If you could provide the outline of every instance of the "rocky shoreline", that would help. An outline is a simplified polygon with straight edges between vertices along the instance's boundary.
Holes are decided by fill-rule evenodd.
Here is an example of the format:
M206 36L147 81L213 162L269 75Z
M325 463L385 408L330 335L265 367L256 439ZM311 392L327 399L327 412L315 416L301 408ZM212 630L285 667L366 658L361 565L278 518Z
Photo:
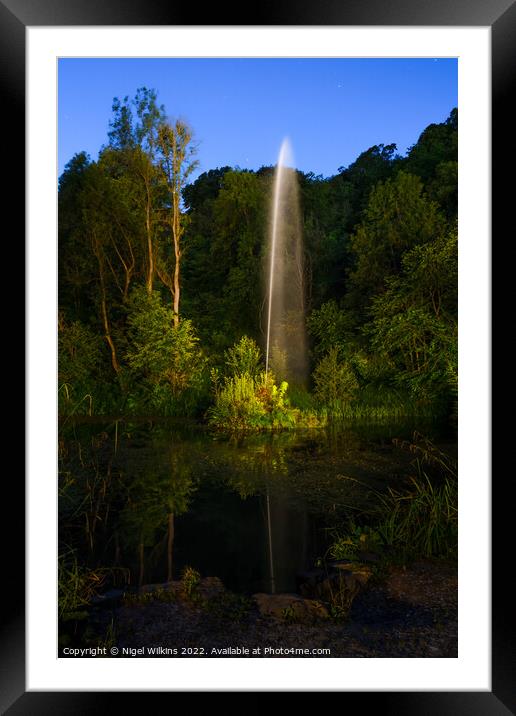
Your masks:
M116 645L119 657L220 657L304 657L311 658L396 657L457 658L457 579L456 566L436 560L423 560L406 567L391 567L381 580L371 579L372 569L367 565L353 565L344 561L333 564L330 571L313 570L300 576L299 594L257 594L250 598L228 592L217 577L203 578L192 592L186 596L182 582L147 585L131 593L113 590L100 597L94 607L99 628L110 622L113 626L112 643ZM342 612L334 609L335 600L327 600L339 587Z

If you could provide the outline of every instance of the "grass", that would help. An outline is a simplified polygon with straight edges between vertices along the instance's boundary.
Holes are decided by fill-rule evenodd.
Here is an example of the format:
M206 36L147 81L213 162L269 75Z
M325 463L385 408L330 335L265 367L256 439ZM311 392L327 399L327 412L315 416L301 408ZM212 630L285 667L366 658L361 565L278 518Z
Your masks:
M389 490L388 494L382 498L380 513L382 517L377 529L386 545L403 560L420 557L435 557L456 558L458 527L457 480L447 475L439 485L435 485L426 472L418 464L418 475L411 478L411 484L408 490L401 491Z
M384 562L402 563L424 557L444 558L453 560L457 559L458 515L458 496L457 467L453 460L436 448L429 440L415 434L413 442L403 441L394 441L398 446L415 454L415 474L410 477L408 484L402 489L389 488L386 493L373 491L375 501L363 519L367 524L357 526L354 522L337 532L324 558L360 560L360 552L369 551L378 553Z
M59 556L58 565L58 592L59 618L64 619L75 617L82 612L84 607L88 606L91 600L98 592L104 582L105 573L101 571L97 572L79 566L74 552L71 550Z
M126 575L126 570L119 568L103 568L92 569L79 565L74 550L69 549L58 556L58 608L59 618L64 621L72 619L80 619L87 615L86 609L90 604L92 599L96 596L105 588L108 581L116 579L120 574Z

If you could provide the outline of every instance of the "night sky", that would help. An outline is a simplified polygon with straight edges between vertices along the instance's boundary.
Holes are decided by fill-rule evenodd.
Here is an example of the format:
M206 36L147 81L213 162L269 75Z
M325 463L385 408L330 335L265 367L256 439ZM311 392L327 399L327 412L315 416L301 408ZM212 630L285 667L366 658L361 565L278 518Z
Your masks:
M457 59L356 59L342 58L174 59L104 59L59 59L59 174L74 154L84 150L95 160L101 145L106 144L113 97L133 96L140 86L155 88L170 117L184 119L192 126L198 147L199 173L223 165L250 169L275 164L282 139L287 135L292 142L297 169L329 177L355 160L360 153L375 144L396 144L401 155L416 141L424 128L430 123L444 121L453 107L457 106Z

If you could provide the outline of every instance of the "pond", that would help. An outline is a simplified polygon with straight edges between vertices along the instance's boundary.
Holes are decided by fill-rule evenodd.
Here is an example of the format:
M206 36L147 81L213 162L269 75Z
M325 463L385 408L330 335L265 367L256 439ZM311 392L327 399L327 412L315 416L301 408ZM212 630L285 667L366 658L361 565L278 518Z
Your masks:
M229 589L242 593L295 591L296 574L311 567L326 551L337 528L358 521L374 507L376 496L390 486L399 488L414 471L414 455L399 445L399 440L412 440L415 430L452 455L457 450L453 430L415 420L387 425L355 424L330 428L231 438L211 433L201 426L160 420L84 419L61 423L59 433L59 555L82 568L101 569L109 576L105 585L154 583L179 578L185 566L192 566L204 576L218 576Z

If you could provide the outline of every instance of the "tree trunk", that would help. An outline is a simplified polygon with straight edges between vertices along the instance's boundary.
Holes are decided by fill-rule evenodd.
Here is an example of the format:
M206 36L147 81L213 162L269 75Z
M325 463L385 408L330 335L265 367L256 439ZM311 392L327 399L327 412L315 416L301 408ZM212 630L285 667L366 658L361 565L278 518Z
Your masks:
M103 322L105 333L105 337L110 349L112 366L116 373L119 373L120 367L117 358L115 346L111 336L106 304L105 291L103 287L102 292L102 301L101 299L102 311Z
M172 572L173 554L174 532L174 514L169 512L168 519L168 529L167 552L167 581L172 581Z
M174 326L177 327L179 323L179 312L180 290L180 283L179 279L180 273L180 254L178 246L175 253L174 282L173 306L174 314L173 320L174 322Z
M112 366L116 373L120 372L120 367L117 358L115 346L111 336L109 319L107 309L106 290L103 260L101 247L100 247L95 233L93 234L94 246L94 251L98 262L101 293L101 306L102 320L105 334L105 338L110 348Z
M180 260L181 256L180 245L181 230L180 221L179 195L177 189L173 194L173 238L175 259L174 272L174 282L173 301L174 319L173 317L174 326L177 327L179 320L180 288Z

